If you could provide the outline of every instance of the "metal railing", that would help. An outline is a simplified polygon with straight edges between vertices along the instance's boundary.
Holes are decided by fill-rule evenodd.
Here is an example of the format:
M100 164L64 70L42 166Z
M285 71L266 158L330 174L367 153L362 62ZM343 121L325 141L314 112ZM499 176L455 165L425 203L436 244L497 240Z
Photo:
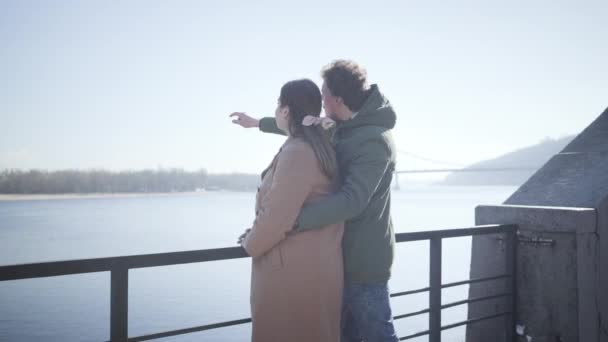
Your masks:
M429 329L399 338L405 340L429 334L429 342L441 342L441 331L481 321L504 316L507 341L513 341L515 314L515 281L516 225L487 225L468 228L402 233L396 234L396 243L430 240L430 272L429 287L391 294L391 298L425 292L429 292L429 308L423 310L395 316L395 320L429 313ZM110 337L112 342L135 341L143 341L249 323L251 319L247 318L128 338L128 292L129 270L133 269L244 258L249 257L241 247L230 247L213 249L115 257L49 262L16 265L0 266L0 281L101 272L111 272L111 298ZM506 248L506 273L498 275L443 284L441 278L442 240L446 238L486 235L505 234ZM465 321L441 326L441 309L502 297L509 298L507 311L469 319ZM445 288L499 279L506 279L506 292L498 294L454 302L441 305L441 290Z
M396 234L396 242L402 242L430 240L430 271L429 286L424 288L391 294L391 298L425 292L429 292L429 307L423 310L395 316L395 320L423 314L429 314L429 326L427 330L399 338L399 340L406 340L425 335L429 335L429 342L441 342L441 331L500 317L505 317L505 327L506 341L514 341L515 317L516 310L515 306L516 292L515 276L516 272L515 265L515 260L517 244L517 225L488 225L469 228ZM496 275L442 284L442 239L447 238L486 235L492 234L505 234L505 273ZM443 309L503 297L508 297L508 303L506 311L468 319L464 321L442 326L441 321L441 313ZM505 292L501 293L453 302L442 305L442 289L463 285L496 280L502 279L506 281Z

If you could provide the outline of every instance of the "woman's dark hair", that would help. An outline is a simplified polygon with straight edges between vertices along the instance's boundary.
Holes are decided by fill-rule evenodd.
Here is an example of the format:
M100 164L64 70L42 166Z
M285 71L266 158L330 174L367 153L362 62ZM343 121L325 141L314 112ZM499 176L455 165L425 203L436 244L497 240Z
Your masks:
M321 112L322 104L322 100L321 93L317 85L312 81L308 79L301 79L288 82L281 88L279 100L280 107L288 106L289 110L289 132L292 137L300 137L310 144L318 160L324 174L334 181L337 174L337 162L334 149L331 143L329 133L319 125L305 126L302 123L304 117L308 115L319 117Z
M368 95L369 88L367 82L367 74L364 68L352 61L348 60L336 60L326 66L321 70L321 75L327 87L333 96L342 98L343 102L351 111L356 112L360 110L364 103Z

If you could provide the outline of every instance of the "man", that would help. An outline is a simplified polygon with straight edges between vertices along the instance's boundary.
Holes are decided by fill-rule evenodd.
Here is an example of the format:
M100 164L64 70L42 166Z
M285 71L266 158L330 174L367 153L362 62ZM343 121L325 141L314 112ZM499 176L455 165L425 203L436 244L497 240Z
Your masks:
M339 191L317 202L305 205L300 212L295 229L302 231L338 222L345 221L343 248L345 280L343 293L342 342L359 341L398 341L394 330L389 300L388 282L390 278L394 252L394 235L390 211L390 186L395 166L395 149L391 133L396 123L396 116L389 102L380 92L376 84L368 87L365 70L352 61L336 60L322 69L323 84L322 88L323 104L326 115L338 122L333 136L342 182ZM243 113L232 113L233 122L244 127L257 127L264 132L281 134L273 118L255 119Z

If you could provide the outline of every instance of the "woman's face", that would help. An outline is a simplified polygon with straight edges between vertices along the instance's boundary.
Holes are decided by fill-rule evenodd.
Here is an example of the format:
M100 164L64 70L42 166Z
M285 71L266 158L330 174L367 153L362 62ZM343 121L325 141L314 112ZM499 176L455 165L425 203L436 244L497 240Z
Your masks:
M277 125L278 128L289 134L289 128L288 130L289 122L289 108L286 106L281 106L280 101L277 101L277 107L275 111L275 118Z

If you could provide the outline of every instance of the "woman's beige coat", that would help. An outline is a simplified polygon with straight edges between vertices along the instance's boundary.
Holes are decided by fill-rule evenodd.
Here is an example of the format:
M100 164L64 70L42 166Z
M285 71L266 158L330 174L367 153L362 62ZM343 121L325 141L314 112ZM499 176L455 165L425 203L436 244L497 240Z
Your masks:
M342 248L343 224L336 224L320 229L297 233L291 231L299 212L304 203L318 199L332 191L332 182L322 172L316 157L310 145L300 138L288 138L264 175L256 200L256 218L252 229L244 239L243 246L252 257L251 306L253 324L252 337L253 342L311 341L336 342L340 341L340 321L343 279Z

